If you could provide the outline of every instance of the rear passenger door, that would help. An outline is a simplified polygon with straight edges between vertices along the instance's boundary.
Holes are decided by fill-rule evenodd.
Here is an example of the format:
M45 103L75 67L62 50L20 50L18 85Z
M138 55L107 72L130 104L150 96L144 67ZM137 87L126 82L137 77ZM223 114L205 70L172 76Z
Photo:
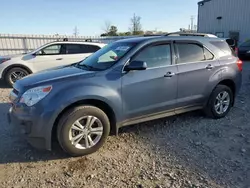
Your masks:
M175 41L175 49L177 56L178 80L178 85L177 103L176 105L178 113L178 108L190 107L198 105L202 105L208 93L207 88L208 88L211 76L218 70L219 66L219 61L217 61L215 57L210 50L209 50L200 43L185 41Z
M65 54L62 60L65 65L73 63L78 62L84 59L93 53L100 49L100 47L95 45L81 44L65 44Z

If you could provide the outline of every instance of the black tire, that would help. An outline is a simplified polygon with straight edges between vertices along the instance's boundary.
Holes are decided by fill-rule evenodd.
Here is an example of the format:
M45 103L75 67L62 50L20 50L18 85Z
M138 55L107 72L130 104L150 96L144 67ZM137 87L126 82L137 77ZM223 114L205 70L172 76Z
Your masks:
M80 156L87 155L93 153L103 146L110 132L110 123L108 118L106 114L100 109L94 106L87 105L85 106L81 106L73 108L68 111L63 115L59 121L57 129L57 135L58 141L63 150L70 155L75 157L76 156ZM71 142L69 137L69 133L72 125L73 125L75 121L82 117L87 115L94 116L98 118L102 124L103 128L103 133L99 141L93 147L82 149L76 148Z
M217 85L216 87L211 94L207 104L204 110L205 114L209 117L216 119L222 118L226 116L229 112L231 109L233 105L234 100L234 96L232 91L228 86L222 85ZM229 95L230 100L229 105L227 109L224 113L219 114L216 110L215 106L216 100L216 98L220 93L224 92L224 91L228 93Z
M17 72L22 72L25 76L29 75L29 72L25 69L19 67L16 67L9 69L6 73L4 77L5 81L8 85L8 86L13 87L14 83L15 83L12 79L11 77L12 73Z

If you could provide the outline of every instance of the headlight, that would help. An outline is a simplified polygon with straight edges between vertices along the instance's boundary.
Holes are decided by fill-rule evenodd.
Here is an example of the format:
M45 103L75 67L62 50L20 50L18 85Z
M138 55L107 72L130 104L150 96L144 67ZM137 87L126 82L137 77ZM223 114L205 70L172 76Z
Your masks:
M246 53L250 53L250 50L246 52Z
M32 106L37 103L49 94L52 89L52 88L51 84L50 86L44 86L32 88L26 91L22 96L20 100L20 103L23 103L27 105L28 106Z

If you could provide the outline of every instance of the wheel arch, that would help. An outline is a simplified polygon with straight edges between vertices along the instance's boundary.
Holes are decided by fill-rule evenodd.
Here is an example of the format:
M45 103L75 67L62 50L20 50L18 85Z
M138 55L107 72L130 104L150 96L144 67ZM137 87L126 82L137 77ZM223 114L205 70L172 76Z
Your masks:
M86 105L92 105L99 108L105 112L109 119L110 123L110 134L117 134L118 132L118 128L116 125L116 117L115 113L111 107L110 105L103 101L98 99L84 99L72 103L65 107L58 115L55 120L53 124L51 137L51 141L57 139L56 134L57 129L59 120L60 120L63 115L64 114L70 109L77 106Z
M27 70L29 74L32 74L33 72L31 69L24 65L20 64L13 64L7 67L3 70L2 77L5 77L6 73L13 68L22 68L26 70L26 72Z

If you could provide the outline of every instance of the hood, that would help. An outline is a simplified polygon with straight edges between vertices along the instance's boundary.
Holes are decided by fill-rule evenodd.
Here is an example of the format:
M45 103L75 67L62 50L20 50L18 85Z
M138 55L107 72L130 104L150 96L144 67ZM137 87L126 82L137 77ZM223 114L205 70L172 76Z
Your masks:
M22 57L24 55L22 54L14 54L12 55L0 56L0 60L2 58L11 58Z
M17 85L24 86L22 87L27 87L35 85L43 84L47 84L48 82L61 80L70 79L80 76L84 76L89 77L94 76L94 73L96 72L91 71L83 70L73 66L68 66L70 67L56 68L44 71L29 75L22 79L18 81L17 80Z

